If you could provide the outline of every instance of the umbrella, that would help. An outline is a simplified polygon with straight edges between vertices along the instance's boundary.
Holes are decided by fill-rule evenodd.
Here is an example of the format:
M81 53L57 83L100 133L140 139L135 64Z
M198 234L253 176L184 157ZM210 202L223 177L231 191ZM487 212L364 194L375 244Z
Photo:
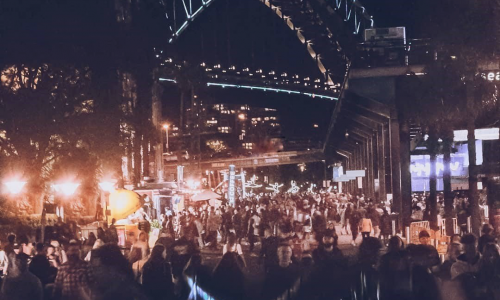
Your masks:
M191 200L196 202L199 201L213 200L217 200L221 198L221 196L210 190L205 190L193 196Z

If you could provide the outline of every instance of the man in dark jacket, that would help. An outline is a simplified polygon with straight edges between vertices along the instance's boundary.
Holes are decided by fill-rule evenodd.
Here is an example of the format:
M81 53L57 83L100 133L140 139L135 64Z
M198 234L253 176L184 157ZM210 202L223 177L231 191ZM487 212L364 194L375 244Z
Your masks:
M478 250L482 255L484 248L485 245L491 243L495 243L495 245L497 241L495 236L494 235L494 230L492 225L488 224L484 224L482 230L482 236L479 238L478 243Z
M29 267L29 271L39 278L42 284L45 285L49 283L49 276L51 267L46 255L43 243L37 243L36 248L36 254L31 261Z
M277 251L279 243L279 238L272 235L272 231L270 227L266 226L264 232L265 238L262 240L262 244L259 256L259 263L262 263L262 260L264 260L264 266L266 274L269 272L270 268L278 263Z

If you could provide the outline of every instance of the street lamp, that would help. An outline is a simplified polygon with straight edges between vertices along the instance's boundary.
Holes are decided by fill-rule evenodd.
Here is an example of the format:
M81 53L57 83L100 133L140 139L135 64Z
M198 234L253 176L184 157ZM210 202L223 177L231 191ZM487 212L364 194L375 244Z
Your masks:
M79 183L71 183L67 182L67 183L54 184L53 187L54 188L56 192L63 194L65 196L70 196L74 194L76 190L80 185Z
M169 152L169 137L168 132L169 128L169 124L164 124L163 127L166 131L166 150L168 154Z
M20 193L25 185L27 183L24 181L8 181L4 182L4 184L7 188L8 192L15 195Z
M54 184L52 186L54 190L58 193L64 195L62 196L68 197L72 196L80 185L79 183L65 182L64 183ZM59 211L59 217L64 220L64 209L60 202L59 204L58 202L58 206L60 206Z
M99 188L100 186L101 190L109 193L113 192L115 189L115 184L117 183L110 181L103 181L99 183Z
M101 194L101 199L104 193L105 201L105 215L106 223L108 223L108 212L109 196L114 190L115 192L115 186L116 182L112 181L101 181L99 184L100 189L102 190L103 194ZM102 201L101 200L101 205L102 205ZM101 207L102 210L102 206Z

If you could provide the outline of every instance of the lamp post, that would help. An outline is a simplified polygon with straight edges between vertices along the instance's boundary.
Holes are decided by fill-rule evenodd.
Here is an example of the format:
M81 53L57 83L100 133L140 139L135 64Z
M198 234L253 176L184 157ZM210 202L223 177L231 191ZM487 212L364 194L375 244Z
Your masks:
M6 186L9 193L15 195L19 194L22 190L26 183L25 181L5 181L4 184Z
M101 196L101 200L104 193L105 199L105 219L107 224L108 222L108 213L109 197L110 193L114 191L116 182L112 181L101 181L99 184L99 186L102 192Z
M168 132L169 128L169 124L164 124L163 127L166 131L166 149L168 155L169 152L169 137Z

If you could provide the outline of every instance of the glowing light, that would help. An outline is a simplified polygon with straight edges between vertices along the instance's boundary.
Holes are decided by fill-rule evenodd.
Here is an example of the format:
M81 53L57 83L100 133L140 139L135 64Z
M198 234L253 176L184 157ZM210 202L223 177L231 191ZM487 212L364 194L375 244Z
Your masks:
M270 190L274 192L274 193L278 193L280 192L280 188L284 185L282 184L275 183L271 185L268 186L270 187L266 187L266 190Z
M257 185L256 180L259 178L255 175L253 175L246 184L246 187L251 189L255 188L259 188L263 186L258 184Z
M480 140L498 140L500 136L500 131L498 127L494 128L490 128L476 129L475 132L475 139ZM454 141L456 142L463 141L467 141L467 134L468 134L467 130L455 130L454 133Z
M99 183L99 186L103 191L111 193L112 192L115 190L115 182L109 181L104 181Z
M188 180L186 183L189 188L192 189L196 189L200 186L200 182L198 181L192 180Z
M421 176L423 172L426 176L430 176L431 170L430 172L431 167L431 163L425 163L425 165L421 163L413 163L410 167L410 169L412 173L416 173L417 176ZM452 162L454 163L450 163L450 167L451 171L456 171L460 169L462 165L458 162ZM444 164L440 162L436 162L436 171L438 174L444 171Z
M257 86L240 85L232 84L226 84L209 82L208 81L207 86L221 87L224 88L229 87L234 88L238 88L254 90L269 91L273 91L278 93L282 93L295 94L308 96L314 98L316 97L322 99L334 100L338 100L338 97L334 97L330 96L314 94L310 93L306 93L298 91L286 89L280 89L267 87Z
M4 182L4 184L7 188L10 194L19 194L22 190L26 183L27 182L21 181L8 181Z
M238 117L240 120L245 120L246 119L246 115L244 114L239 114Z
M316 184L311 183L310 187L308 188L308 192L311 193L313 193L313 191L316 186Z
M169 124L164 124L163 127L164 129L168 129L169 128Z
M291 188L286 192L291 193L293 193L294 194L299 192L300 191L300 187L297 186L296 182L292 180L291 183Z
M67 182L69 183L64 183L56 184L52 185L55 191L62 194L66 196L70 196L74 194L76 190L80 185L79 183L71 183Z
M159 81L164 81L176 83L176 80L175 79L161 78L160 77Z

